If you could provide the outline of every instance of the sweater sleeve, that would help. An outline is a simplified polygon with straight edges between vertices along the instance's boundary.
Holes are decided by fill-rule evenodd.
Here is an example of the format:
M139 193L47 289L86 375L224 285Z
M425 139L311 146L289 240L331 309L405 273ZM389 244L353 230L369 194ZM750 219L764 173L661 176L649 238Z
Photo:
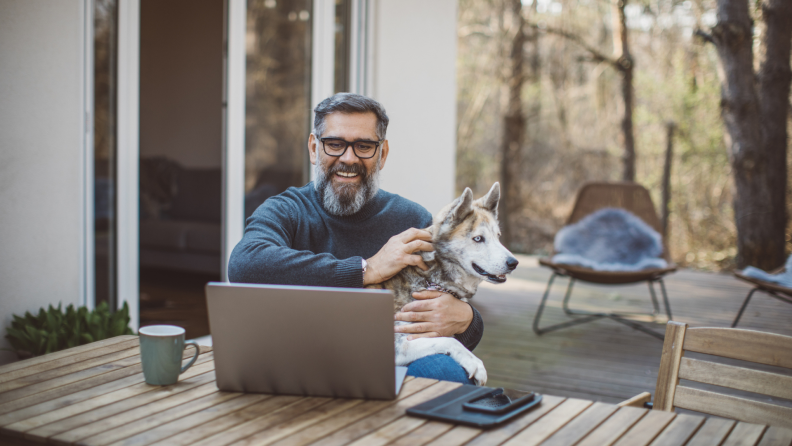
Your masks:
M473 319L466 331L460 334L454 335L454 337L464 345L468 350L473 351L479 343L483 335L484 326L482 317L476 308L471 305L471 308L473 312Z
M351 257L347 259L339 259L328 253L316 254L307 250L299 250L292 248L297 222L295 213L288 203L277 199L270 199L248 219L244 235L242 239L233 250L229 260L228 271L229 280L233 282L290 285L344 287L361 288L363 284L362 257Z

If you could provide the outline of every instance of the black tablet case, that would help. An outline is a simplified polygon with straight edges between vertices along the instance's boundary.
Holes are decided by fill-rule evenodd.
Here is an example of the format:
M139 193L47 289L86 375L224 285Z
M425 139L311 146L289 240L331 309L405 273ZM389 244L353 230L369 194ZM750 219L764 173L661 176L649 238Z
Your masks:
M524 405L520 406L509 412L501 414L491 414L467 410L462 407L464 403L493 392L495 388L464 385L431 400L407 409L406 413L413 416L483 428L491 427L505 422L536 407L542 401L542 396L538 395L531 401Z

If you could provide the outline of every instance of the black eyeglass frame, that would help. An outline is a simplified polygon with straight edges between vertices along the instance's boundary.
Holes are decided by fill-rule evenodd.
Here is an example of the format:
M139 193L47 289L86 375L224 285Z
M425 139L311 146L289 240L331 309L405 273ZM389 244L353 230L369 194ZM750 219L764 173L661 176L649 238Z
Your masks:
M363 159L369 159L373 158L376 154L378 149L382 144L384 140L375 141L367 140L354 141L350 142L340 138L328 137L318 138L322 145L324 153L330 156L335 157L339 157L343 156L350 147L352 147L353 152L358 158ZM325 144L325 140L341 141L345 143L345 148L341 153L336 155L328 153ZM375 143L375 148L371 156L361 156L355 148L354 145L358 143Z

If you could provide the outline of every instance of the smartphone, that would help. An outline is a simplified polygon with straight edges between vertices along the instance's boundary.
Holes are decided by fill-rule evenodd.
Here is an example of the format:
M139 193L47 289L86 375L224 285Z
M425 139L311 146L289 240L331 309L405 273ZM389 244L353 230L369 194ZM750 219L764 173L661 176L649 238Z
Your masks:
M467 402L463 403L463 409L492 414L500 414L508 412L516 408L526 404L534 400L535 396L534 392L530 392L508 389L498 388L489 393Z

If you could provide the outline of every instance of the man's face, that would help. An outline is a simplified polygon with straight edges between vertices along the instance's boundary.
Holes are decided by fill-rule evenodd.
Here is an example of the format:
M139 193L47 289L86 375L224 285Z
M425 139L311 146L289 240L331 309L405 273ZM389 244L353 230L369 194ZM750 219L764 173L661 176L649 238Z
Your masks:
M309 149L311 161L315 166L315 184L326 210L335 215L350 215L355 213L378 192L378 180L379 170L384 166L388 153L388 141L382 143L374 157L367 159L359 159L351 147L347 148L343 155L339 157L330 156L325 153L321 141L312 133L309 138ZM336 112L325 117L325 131L321 138L339 138L350 142L361 141L378 141L376 132L377 120L373 113L344 114Z

